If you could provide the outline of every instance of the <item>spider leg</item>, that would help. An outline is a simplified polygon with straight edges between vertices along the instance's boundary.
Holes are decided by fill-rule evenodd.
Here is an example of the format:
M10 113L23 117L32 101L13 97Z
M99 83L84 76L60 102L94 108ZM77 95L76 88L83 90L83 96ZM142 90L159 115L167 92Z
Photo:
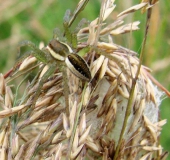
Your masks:
M63 39L64 38L62 33L59 28L55 28L53 31L53 39Z
M12 71L8 76L12 75L16 70L20 64L20 62L21 64L23 60L31 55L35 54L34 53L33 51L28 51L26 52L22 55L22 56L18 58L12 69Z
M37 58L37 60L44 63L45 64L49 65L49 68L41 78L39 82L38 87L33 97L31 106L34 107L39 96L41 92L42 87L44 83L48 78L49 76L55 72L56 66L56 62L53 62L51 56L48 55L50 55L47 50L46 48L45 50L45 48L41 50L42 49L37 48L35 44L30 41L22 41L19 45L19 53L21 52L21 48L24 47L30 47L32 51L29 51L27 55L28 57L28 55L32 55ZM24 53L21 57L22 60L26 55Z
M56 64L54 63L52 64L51 64L49 68L42 77L39 82L38 87L36 91L34 97L33 95L32 105L30 106L34 107L39 96L41 92L42 87L44 83L50 76L51 75L55 72L56 68Z
M24 47L30 47L31 48L33 52L32 51L32 55L36 57L37 59L38 60L46 64L48 63L47 56L46 58L46 53L43 52L43 51L36 47L36 45L30 41L23 41L19 44L18 49L19 47L19 56L21 53L21 48Z
M69 114L69 88L68 84L67 69L65 65L62 67L63 84L63 88L65 100L65 105L67 117Z
M71 43L71 33L69 23L71 12L70 10L66 10L63 20L64 34L64 35L69 43L70 41Z
M22 54L16 61L13 67L10 72L6 77L6 78L11 76L15 73L17 69L26 58L30 56L33 56L37 58L36 54L37 56L37 53L33 50L29 50L31 51L27 51L23 53ZM48 61L46 57L45 63L46 62ZM45 54L44 52L43 54Z

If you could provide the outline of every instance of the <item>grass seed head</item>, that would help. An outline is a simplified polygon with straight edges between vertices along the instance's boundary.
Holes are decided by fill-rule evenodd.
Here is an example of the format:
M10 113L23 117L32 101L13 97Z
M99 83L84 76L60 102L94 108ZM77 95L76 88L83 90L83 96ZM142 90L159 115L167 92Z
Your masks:
M147 6L147 3L142 3L134 6L119 14L116 20L110 24L105 20L114 9L115 7L114 1L109 0L104 2L101 10L103 17L98 17L87 26L77 33L78 41L77 51L91 47L83 58L86 59L90 67L92 78L90 82L86 82L78 78L67 69L64 72L68 80L67 85L60 69L56 69L55 73L45 81L36 102L35 107L31 106L32 100L35 95L42 77L48 68L38 62L42 69L39 70L36 77L30 82L24 92L15 99L11 90L3 75L0 73L0 104L2 104L2 108L0 112L1 123L0 144L2 148L0 155L1 159L6 159L10 151L9 148L13 147L11 151L14 159L30 159L34 156L35 159L64 159L68 158L75 159L114 159L117 147L120 146L117 159L138 159L155 158L158 154L160 159L164 160L168 153L162 152L162 148L159 142L159 138L162 127L166 122L166 120L159 121L159 106L161 102L162 92L154 85L150 76L150 69L144 66L141 66L139 74L137 78L133 96L131 96L131 91L140 61L136 52L113 43L113 39L111 35L118 35L137 30L139 23L138 21L124 25L124 19L128 14ZM22 62L19 70L27 70L27 66L35 62L34 56ZM118 141L123 130L123 124L127 119L122 141ZM13 127L6 126L5 120L8 120ZM131 100L132 104L130 109L128 108L129 100ZM65 94L68 94L67 100L69 107L66 104ZM64 93L64 88L68 88L68 93ZM129 114L126 118L127 110ZM9 143L11 138L13 143Z

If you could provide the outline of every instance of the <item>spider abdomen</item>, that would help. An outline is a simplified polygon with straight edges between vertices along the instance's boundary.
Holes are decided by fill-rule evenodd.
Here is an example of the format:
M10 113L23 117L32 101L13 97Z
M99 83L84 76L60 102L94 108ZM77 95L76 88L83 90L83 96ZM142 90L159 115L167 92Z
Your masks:
M83 58L76 54L69 54L66 58L65 62L66 62L67 67L71 70L71 72L77 76L78 77L84 80L89 81L91 80L91 73L87 63L86 62Z

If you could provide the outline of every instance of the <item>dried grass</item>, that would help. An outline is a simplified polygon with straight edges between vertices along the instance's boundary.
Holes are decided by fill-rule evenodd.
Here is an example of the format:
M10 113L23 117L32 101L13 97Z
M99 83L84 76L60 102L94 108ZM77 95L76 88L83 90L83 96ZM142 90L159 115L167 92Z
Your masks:
M140 72L135 87L133 96L131 97L130 93L139 64L139 60L135 52L113 43L111 35L126 33L138 29L139 22L135 22L127 25L123 25L123 20L128 13L133 12L147 5L147 3L143 3L133 7L119 14L116 20L111 24L103 22L115 7L112 1L105 1L103 10L101 10L104 18L101 22L103 26L96 20L92 21L88 27L81 29L78 35L79 41L78 50L89 46L94 45L84 57L87 59L90 66L92 77L92 81L87 84L76 77L67 69L69 88L69 116L66 112L63 91L62 74L58 71L44 83L41 93L36 102L35 106L31 108L31 101L34 96L38 86L38 82L44 72L45 69L39 71L38 76L33 81L29 83L21 97L16 97L1 73L0 78L0 102L2 110L0 112L1 124L0 143L1 147L0 160L12 159L17 160L22 159L26 160L31 159L101 159L114 159L122 128L129 99L132 98L132 106L125 130L116 159L138 159L142 160L147 159L165 159L168 152L163 152L159 140L162 127L166 122L166 120L159 121L159 105L161 101L162 92L157 89L148 75L150 71L147 67L141 66ZM30 64L34 63L35 59L33 57L22 63L18 72L28 69ZM103 42L96 40L97 35L99 39L106 38ZM97 26L101 27L99 32ZM85 39L82 43L81 39Z

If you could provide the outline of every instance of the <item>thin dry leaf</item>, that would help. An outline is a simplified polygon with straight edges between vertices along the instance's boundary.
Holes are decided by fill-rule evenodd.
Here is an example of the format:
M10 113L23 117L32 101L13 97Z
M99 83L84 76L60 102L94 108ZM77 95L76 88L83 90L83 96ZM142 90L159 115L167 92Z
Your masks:
M117 15L119 16L116 17L119 17L125 14L133 13L134 12L146 6L148 3L141 3L136 5L132 7L131 7L128 9L124 11Z

